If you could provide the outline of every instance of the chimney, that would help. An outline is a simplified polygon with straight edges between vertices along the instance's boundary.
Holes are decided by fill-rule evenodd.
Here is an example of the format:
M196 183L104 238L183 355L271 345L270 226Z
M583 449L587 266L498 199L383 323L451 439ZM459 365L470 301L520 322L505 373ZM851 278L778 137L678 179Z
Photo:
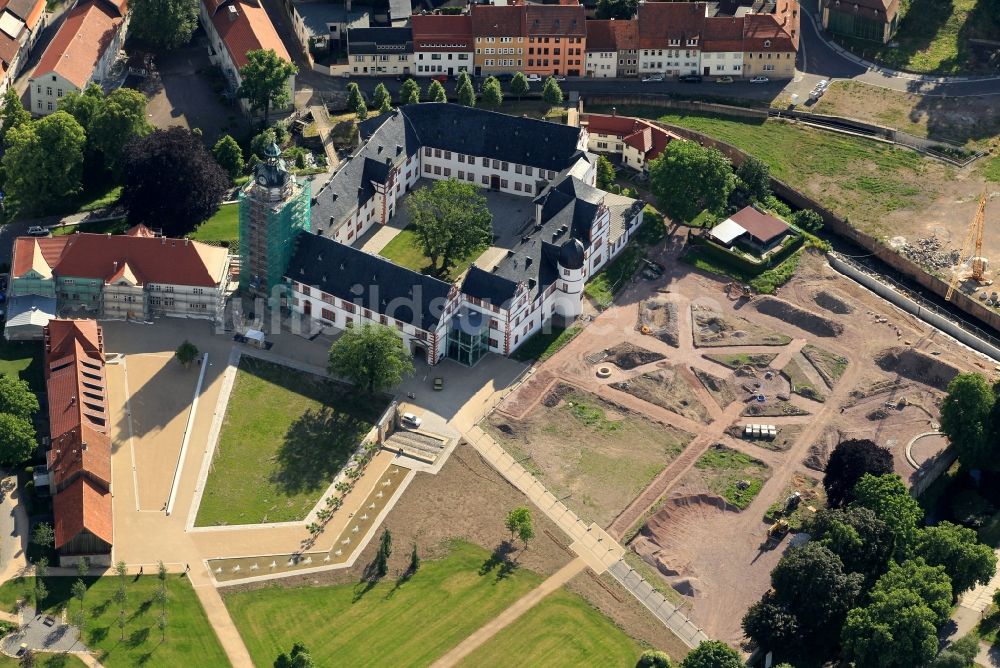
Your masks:
M187 246L189 242L189 240L188 238L184 238L184 245Z
M617 114L616 107L612 107L612 114L611 112L612 117L616 117Z
M117 261L113 261L113 270L116 274L118 267L118 263Z

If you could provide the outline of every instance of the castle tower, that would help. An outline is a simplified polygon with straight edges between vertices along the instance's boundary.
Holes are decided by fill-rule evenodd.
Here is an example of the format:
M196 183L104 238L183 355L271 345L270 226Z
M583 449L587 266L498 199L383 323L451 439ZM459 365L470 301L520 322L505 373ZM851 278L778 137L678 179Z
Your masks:
M276 306L278 295L272 293L280 285L294 248L294 239L300 231L310 231L311 184L307 181L299 182L288 170L277 145L273 144L266 149L266 159L258 165L254 179L239 192L240 288L245 294L264 297Z
M582 294L587 275L586 260L586 251L582 241L570 237L560 245L557 265L560 274L559 289L554 306L554 312L566 318L571 319L579 316L582 308Z

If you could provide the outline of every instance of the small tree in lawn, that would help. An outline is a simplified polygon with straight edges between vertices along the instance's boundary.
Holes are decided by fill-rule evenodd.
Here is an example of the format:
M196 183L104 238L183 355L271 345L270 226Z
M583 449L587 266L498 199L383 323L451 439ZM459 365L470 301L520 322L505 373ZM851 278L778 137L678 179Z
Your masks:
M382 112L387 111L391 109L391 96L384 83L379 83L375 88L372 99L373 105Z
M389 529L385 529L381 537L376 559L376 570L379 577L384 577L388 572L388 559L391 555L392 545L392 539Z
M121 631L121 639L124 640L124 633L126 616L127 590L126 575L127 577L127 567L124 561L120 561L115 564L115 569L118 579L118 585L113 597L115 602L119 605L118 625Z
M396 330L383 325L366 324L357 326L349 326L340 338L331 345L328 366L331 375L346 378L370 394L399 384L404 376L412 375L414 371L412 360Z
M293 644L292 651L288 654L283 653L277 657L273 665L274 668L314 668L315 664L312 659L305 645L299 641Z
M497 109L502 105L503 99L503 95L499 80L490 75L485 81L482 88L482 97L483 105L491 109Z
M84 603L87 591L86 585L82 579L77 579L72 586L71 591L73 597L79 601L80 610L84 610Z
M562 104L564 98L563 93L558 83L553 77L549 77L545 82L542 93L542 99L548 104L554 106Z
M158 587L154 595L154 600L160 607L160 612L158 620L158 626L161 631L161 639L165 639L165 635L168 618L166 609L169 598L167 588L167 570L163 562L159 561L157 565L157 569Z
M186 368L197 358L199 351L197 347L189 341L186 340L181 343L175 352L175 356L180 363Z
M418 83L413 79L407 79L402 86L400 93L400 105L412 104L416 104L420 102L420 88Z
M457 89L457 96L459 104L469 107L474 107L476 102L476 96L474 88L469 78L465 78L459 85Z
M511 93L519 100L530 92L530 83L523 72L516 72L512 79L510 87Z
M213 156L218 163L227 173L231 179L235 179L242 174L244 167L244 162L242 150L234 138L227 134L225 134L217 141L212 150Z
M33 531L32 538L32 542L42 547L46 548L51 547L54 543L54 533L52 525L48 523L43 522L36 525Z
M81 579L85 577L89 574L89 560L85 557L80 557L76 563L78 576Z
M347 87L348 94L347 109L354 112L356 114L358 121L364 121L368 116L368 108L364 96L356 82L350 82Z
M447 95L442 83L434 79L430 85L428 91L428 101L433 102L447 102Z
M518 527L518 536L522 542L526 551L528 548L529 541L533 539L535 535L532 518L530 512L529 512L520 523Z
M672 664L668 655L664 652L656 650L645 650L642 654L636 664L636 668L672 668Z

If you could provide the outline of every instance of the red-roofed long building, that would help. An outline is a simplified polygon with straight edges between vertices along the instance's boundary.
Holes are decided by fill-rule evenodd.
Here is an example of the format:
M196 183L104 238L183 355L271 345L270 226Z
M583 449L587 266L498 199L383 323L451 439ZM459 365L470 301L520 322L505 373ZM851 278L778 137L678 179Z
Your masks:
M680 140L680 137L642 119L625 116L596 114L588 114L581 117L580 125L587 130L588 150L599 153L607 153L621 156L623 165L639 171L646 170L649 161L659 156L671 141Z
M462 71L472 72L474 44L471 15L413 15L411 19L415 69L416 74L421 75L440 73L455 75Z
M45 369L51 439L47 460L53 503L55 546L62 566L68 566L85 556L94 565L110 565L113 540L113 515L112 511L110 421L107 404L104 350L101 327L93 320L52 320L45 328Z
M90 83L102 83L107 77L118 56L129 24L130 14L126 0L81 0L70 10L43 54L29 82L31 112L44 116L57 110L59 100L70 93L83 91Z
M236 91L241 83L239 70L248 63L247 52L259 50L272 50L282 59L291 63L292 59L277 32L260 0L201 0L200 21L209 39L211 60L221 68L232 91ZM288 79L289 90L294 91L294 75ZM246 100L240 99L245 112L249 110ZM292 98L290 94L287 108L291 108ZM281 112L281 109L272 109L271 112Z
M15 240L11 268L10 295L12 299L28 295L55 297L59 314L149 320L158 316L220 319L230 283L230 261L227 249L188 240L152 236L147 228L137 226L124 235L78 234L50 238L20 237Z

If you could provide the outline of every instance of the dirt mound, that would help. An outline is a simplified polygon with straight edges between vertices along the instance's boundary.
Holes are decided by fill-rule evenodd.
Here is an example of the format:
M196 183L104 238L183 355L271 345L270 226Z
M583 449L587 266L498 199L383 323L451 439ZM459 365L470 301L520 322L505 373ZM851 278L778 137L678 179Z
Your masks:
M794 325L817 336L826 337L840 336L844 329L842 324L833 321L817 313L804 309L784 300L769 296L760 296L753 301L758 311Z
M645 349L630 343L622 343L605 351L607 356L604 360L613 364L624 370L630 370L642 365L647 364L664 359L665 355Z
M846 297L839 293L834 291L820 291L813 295L814 302L819 306L833 313L843 315L852 313L855 309L852 303Z
M673 302L661 299L650 299L640 302L637 329L641 330L646 326L649 334L673 347L679 347L679 331L677 305Z
M785 345L791 341L790 337L753 323L741 317L733 315L725 315L708 305L692 304L691 307L693 332L695 345L701 347L711 347L737 345Z
M910 348L900 347L892 347L881 352L875 358L876 364L882 369L925 384L944 391L950 382L961 371L956 367L935 357Z

